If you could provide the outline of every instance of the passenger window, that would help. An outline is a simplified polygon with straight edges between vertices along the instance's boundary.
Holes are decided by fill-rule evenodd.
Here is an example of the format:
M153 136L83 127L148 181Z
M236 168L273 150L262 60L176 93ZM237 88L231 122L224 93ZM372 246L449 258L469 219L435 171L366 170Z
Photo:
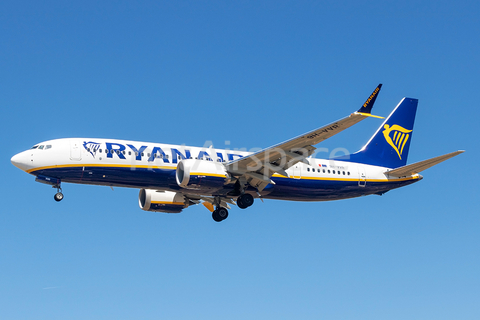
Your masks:
M151 154L149 153L147 153L147 157L150 157Z
M350 172L347 172L347 175L350 175Z
M345 171L343 171L343 175L345 175Z
M323 169L323 173L325 173L325 169Z
M143 151L141 154L142 158L144 155Z
M307 168L308 173L310 170L310 168Z
M130 152L129 150L128 155L131 155L131 151Z
M335 174L335 170L333 170L333 174Z
M330 170L328 170L329 175L330 174Z
M102 149L99 149L99 153L102 153Z

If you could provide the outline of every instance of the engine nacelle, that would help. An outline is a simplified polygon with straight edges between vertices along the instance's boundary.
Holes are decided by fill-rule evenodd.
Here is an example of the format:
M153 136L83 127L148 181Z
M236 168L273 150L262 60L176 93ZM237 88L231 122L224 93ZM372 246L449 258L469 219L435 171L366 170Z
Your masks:
M209 191L210 190L214 190L222 188L225 184L229 183L231 178L230 174L226 171L225 166L221 163L211 161L191 159L185 159L187 160L182 160L178 163L176 173L176 180L178 185L183 188L188 189Z
M142 210L149 211L171 213L180 213L184 208L188 207L188 202L185 198L183 194L175 192L165 191L160 191L149 189L141 189L139 193L139 205Z

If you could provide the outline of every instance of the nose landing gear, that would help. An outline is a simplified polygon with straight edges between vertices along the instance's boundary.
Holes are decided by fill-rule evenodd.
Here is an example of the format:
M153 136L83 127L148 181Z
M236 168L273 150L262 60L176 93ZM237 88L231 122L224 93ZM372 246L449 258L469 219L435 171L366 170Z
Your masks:
M57 188L57 192L54 196L54 200L58 202L62 200L63 200L64 196L62 192L62 190L60 186L61 185L54 185L53 188Z
M64 197L63 193L59 192L57 192L54 196L55 201L59 202L60 201L64 198Z
M53 186L51 187L57 189L57 193L54 196L54 200L58 202L62 200L64 197L61 187L61 180L57 178L50 177L41 175L37 175L35 181L37 182L49 185Z

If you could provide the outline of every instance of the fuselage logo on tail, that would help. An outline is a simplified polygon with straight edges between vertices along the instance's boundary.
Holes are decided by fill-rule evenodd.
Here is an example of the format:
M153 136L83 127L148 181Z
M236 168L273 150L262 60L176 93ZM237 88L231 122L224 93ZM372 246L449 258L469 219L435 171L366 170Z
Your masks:
M388 144L392 146L392 147L397 153L400 159L404 148L410 136L409 133L413 130L408 130L398 125L392 125L391 127L387 124L385 124L383 134Z

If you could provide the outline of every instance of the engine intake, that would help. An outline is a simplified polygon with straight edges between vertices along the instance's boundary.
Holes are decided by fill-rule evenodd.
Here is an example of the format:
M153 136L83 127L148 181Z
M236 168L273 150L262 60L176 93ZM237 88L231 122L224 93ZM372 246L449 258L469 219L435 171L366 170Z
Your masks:
M177 166L176 177L177 184L181 187L186 189L210 191L220 189L226 184L230 182L231 176L226 170L223 164L211 161L190 159L186 159L179 162Z
M188 207L189 203L185 198L183 194L175 192L165 191L159 191L151 189L141 189L139 193L139 205L142 210L149 211L157 212L174 213L180 213L184 208Z

